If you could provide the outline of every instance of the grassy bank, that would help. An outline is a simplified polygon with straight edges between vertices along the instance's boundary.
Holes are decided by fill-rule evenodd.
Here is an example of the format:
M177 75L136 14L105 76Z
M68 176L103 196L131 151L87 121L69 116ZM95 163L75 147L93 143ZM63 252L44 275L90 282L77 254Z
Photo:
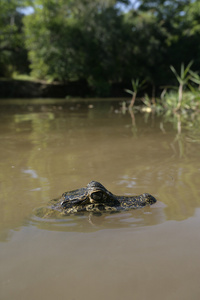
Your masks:
M194 111L198 112L200 109L200 76L198 73L191 70L192 62L190 62L186 67L182 63L179 74L172 65L170 67L175 76L177 81L177 85L171 86L163 86L162 91L159 98L155 98L153 94L151 98L146 94L141 98L144 105L148 108L147 111L158 111L181 112L190 112ZM129 106L129 110L133 108L138 92L145 88L145 80L141 81L137 78L132 80L132 90L125 89L126 92L132 95L132 98Z

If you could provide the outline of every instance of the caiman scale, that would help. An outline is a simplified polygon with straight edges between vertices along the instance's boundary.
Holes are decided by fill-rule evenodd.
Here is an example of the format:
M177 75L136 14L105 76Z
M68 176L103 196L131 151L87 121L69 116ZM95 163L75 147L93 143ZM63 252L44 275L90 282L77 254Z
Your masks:
M142 194L137 196L117 196L108 191L101 183L95 181L91 181L86 187L63 193L61 198L52 200L51 203L51 209L59 211L63 214L71 214L83 212L87 212L86 211L95 213L108 212L114 212L122 210L134 209L141 208L145 206L155 204L156 200L153 196L147 193Z

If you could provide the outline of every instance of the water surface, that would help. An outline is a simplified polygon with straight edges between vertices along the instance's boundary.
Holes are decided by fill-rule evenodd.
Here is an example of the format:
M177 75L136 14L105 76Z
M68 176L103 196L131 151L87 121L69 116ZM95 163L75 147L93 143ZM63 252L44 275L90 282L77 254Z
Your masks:
M94 300L105 299L155 299L199 299L200 295L199 277L200 273L200 238L199 234L200 218L200 141L199 124L195 116L190 116L186 122L185 117L174 116L170 118L148 114L137 113L131 116L127 111L123 113L121 102L108 100L101 101L93 100L56 101L50 100L6 100L0 104L0 189L0 299L81 299ZM152 207L109 215L96 216L88 214L81 216L69 216L65 218L56 218L44 219L36 214L37 208L46 206L49 200L60 196L63 192L85 186L92 180L100 181L109 191L119 195L139 194L147 192L155 196L159 201Z

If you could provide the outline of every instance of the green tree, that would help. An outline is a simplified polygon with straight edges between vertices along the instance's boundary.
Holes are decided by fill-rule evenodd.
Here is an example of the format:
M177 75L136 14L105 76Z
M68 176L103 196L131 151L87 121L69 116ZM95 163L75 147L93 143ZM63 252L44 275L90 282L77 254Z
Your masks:
M162 21L158 22L157 17L147 12L137 11L133 10L128 13L126 17L126 22L131 24L132 31L132 35L130 45L132 48L131 62L132 66L132 71L136 74L132 75L135 77L144 78L153 86L156 85L160 85L164 84L166 76L169 66L165 62L164 58L167 54L167 45L168 33L166 29L163 25Z
M130 42L127 33L130 32L124 24L123 15L116 6L116 1L72 1L62 0L58 1L53 0L49 1L39 1L35 2L35 13L24 17L26 40L26 45L29 52L29 57L33 75L40 78L49 78L53 80L70 80L86 78L91 86L95 89L97 93L107 86L107 90L110 81L115 81L120 80L123 76L125 67L130 63L126 55L126 43Z
M193 33L199 31L199 25L198 27L200 13L199 12L199 1L187 0L142 0L139 9L140 10L148 11L147 12L156 17L157 21L162 23L162 27L166 30L168 36L167 39L167 56L164 58L169 67L170 63L171 64L177 67L183 62L187 63L197 57L198 49L199 41L192 37Z
M27 51L32 74L35 78L63 81L79 80L83 78L87 80L96 95L109 95L109 89L112 83L120 83L124 82L124 86L128 86L131 78L143 78L152 86L154 91L156 86L174 84L175 79L168 66L173 65L176 70L183 62L186 66L192 59L194 71L200 69L200 27L199 23L200 13L200 3L196 0L143 0L137 1L139 5L137 9L130 6L128 0L26 0L1 0L0 5L0 70L1 76L9 75L15 70L22 72L28 69L26 57ZM29 5L33 6L34 12L24 16L20 9Z
M163 43L163 39L158 38L161 46L162 44L165 48L162 54L156 52L160 58L157 70L158 77L163 75L164 82L169 84L173 83L173 79L169 71L169 66L173 65L177 70L183 61L186 65L192 60L194 61L193 68L200 69L200 59L199 55L200 47L200 28L199 24L200 10L200 6L199 1L187 0L140 0L139 12L143 11L150 16L155 18L157 24L154 28L158 31L159 26L165 34L164 45ZM152 69L149 74L155 74ZM156 78L157 84L160 78Z
M0 76L11 76L12 72L16 70L20 72L26 71L28 67L27 64L27 53L25 49L22 29L23 25L22 21L23 15L18 8L24 6L24 1L6 0L1 0L0 3Z

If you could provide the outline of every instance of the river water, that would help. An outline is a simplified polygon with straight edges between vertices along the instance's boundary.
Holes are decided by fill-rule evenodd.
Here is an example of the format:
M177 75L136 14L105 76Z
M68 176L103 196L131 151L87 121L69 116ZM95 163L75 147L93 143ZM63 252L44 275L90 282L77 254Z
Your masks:
M105 299L114 300L128 299L171 300L196 300L200 298L200 133L200 123L193 114L186 121L186 116L159 116L152 114L136 113L132 116L126 111L122 110L121 102L108 100L47 100L8 100L0 102L0 234L0 300L36 299L99 300ZM38 207L45 207L49 200L60 196L63 192L85 186L92 180L100 181L109 191L119 195L133 195L149 192L159 201L152 207L113 214L72 216L44 219L36 214Z

